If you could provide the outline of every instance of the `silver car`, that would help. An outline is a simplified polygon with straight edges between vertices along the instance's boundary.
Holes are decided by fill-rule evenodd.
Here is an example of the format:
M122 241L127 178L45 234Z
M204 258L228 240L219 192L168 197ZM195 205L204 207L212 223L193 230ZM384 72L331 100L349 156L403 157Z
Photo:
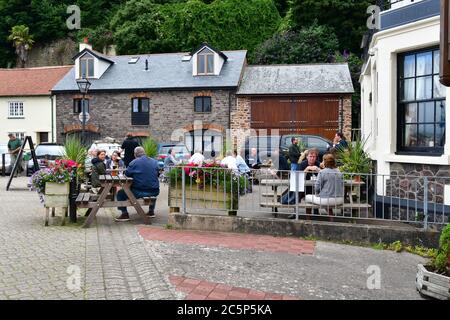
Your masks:
M8 152L7 144L0 144L0 172L2 172L3 165L4 165L5 170L5 174L10 174L12 170L10 154ZM3 158L2 154L5 154L5 163L3 164Z
M52 164L54 164L55 160L63 157L65 151L64 146L52 143L44 143L38 145L35 150L36 157L40 168L45 168ZM27 170L27 175L30 176L35 172L33 160L32 159L28 161Z

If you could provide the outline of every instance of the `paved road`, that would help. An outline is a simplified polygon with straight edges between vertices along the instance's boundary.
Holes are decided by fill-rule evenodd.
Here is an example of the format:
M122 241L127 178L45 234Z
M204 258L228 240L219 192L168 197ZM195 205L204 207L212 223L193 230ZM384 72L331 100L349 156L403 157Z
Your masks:
M417 264L425 262L422 258L414 255L320 242L314 243L310 253L296 254L280 250L283 240L270 245L270 239L248 235L240 247L217 243L218 234L166 230L160 226L166 223L166 200L161 198L157 204L163 213L156 220L156 226L141 226L138 219L130 223L113 223L114 210L101 210L98 216L97 223L87 230L76 227L58 226L43 227L43 209L35 192L25 189L27 178L14 179L10 192L5 192L6 178L0 177L0 239L2 246L0 253L0 299L176 299L208 297L232 296L240 292L248 292L248 298L256 295L308 299L421 299L414 289L414 281ZM368 290L367 283L369 266L379 266L381 273L380 290ZM267 243L266 250L261 250L261 243ZM81 290L77 290L77 279L80 279L79 286Z

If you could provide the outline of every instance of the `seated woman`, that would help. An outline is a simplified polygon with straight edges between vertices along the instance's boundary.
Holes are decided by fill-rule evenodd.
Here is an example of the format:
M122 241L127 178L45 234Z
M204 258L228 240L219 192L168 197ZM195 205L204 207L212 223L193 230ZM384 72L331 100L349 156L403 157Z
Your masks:
M118 151L114 151L112 154L111 159L106 160L106 169L109 170L123 168L125 167L123 160L121 159Z
M105 175L106 173L106 167L105 163L106 151L104 150L98 150L96 158L92 159L92 166L91 183L93 188L97 188L101 187L101 184L99 178L100 175Z
M342 174L336 167L336 162L334 157L332 154L328 154L323 157L325 170L324 169L319 172L315 185L315 191L320 195L306 195L305 200L308 203L312 203L324 207L328 207L330 216L333 214L332 207L343 204L344 202L344 183Z

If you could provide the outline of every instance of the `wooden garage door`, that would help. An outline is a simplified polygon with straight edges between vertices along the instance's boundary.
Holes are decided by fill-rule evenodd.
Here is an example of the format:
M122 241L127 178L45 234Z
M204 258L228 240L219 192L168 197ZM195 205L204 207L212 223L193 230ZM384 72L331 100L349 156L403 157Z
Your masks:
M271 134L272 130L277 129L280 134L305 134L318 135L332 140L339 127L338 121L339 117L339 98L327 96L315 96L313 97L253 97L251 108L251 127L255 129L267 129L267 134Z

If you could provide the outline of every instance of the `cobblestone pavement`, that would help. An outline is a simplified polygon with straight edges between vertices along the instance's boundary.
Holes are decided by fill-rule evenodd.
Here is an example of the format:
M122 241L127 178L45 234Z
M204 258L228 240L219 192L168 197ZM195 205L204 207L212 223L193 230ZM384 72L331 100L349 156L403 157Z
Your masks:
M54 223L49 227L43 227L43 209L35 192L25 189L28 179L23 177L14 179L10 192L5 191L7 179L0 177L0 239L2 246L0 253L0 299L202 299L237 298L244 299L260 297L266 299L421 299L414 287L416 265L426 260L414 255L320 242L252 235L240 235L168 230L161 227L166 223L163 214L156 218L156 226L142 226L138 218L130 223L117 223L113 221L114 210L100 210L96 223L86 230L76 226L58 226ZM371 266L378 266L381 273L380 290L368 290L367 283L369 276L367 269ZM165 199L160 199L157 207L163 209ZM77 290L77 278L81 289Z
M127 223L117 224L112 219L113 212L109 210L101 210L97 216L97 224L88 229L72 226L43 226L44 207L40 204L36 193L25 189L28 179L23 176L13 180L10 191L6 191L7 178L0 178L0 239L2 246L0 253L0 299L174 299L179 297L167 277L163 276L156 268L151 257L145 248L143 240L138 234L134 224ZM77 274L79 274L81 290L77 290Z

